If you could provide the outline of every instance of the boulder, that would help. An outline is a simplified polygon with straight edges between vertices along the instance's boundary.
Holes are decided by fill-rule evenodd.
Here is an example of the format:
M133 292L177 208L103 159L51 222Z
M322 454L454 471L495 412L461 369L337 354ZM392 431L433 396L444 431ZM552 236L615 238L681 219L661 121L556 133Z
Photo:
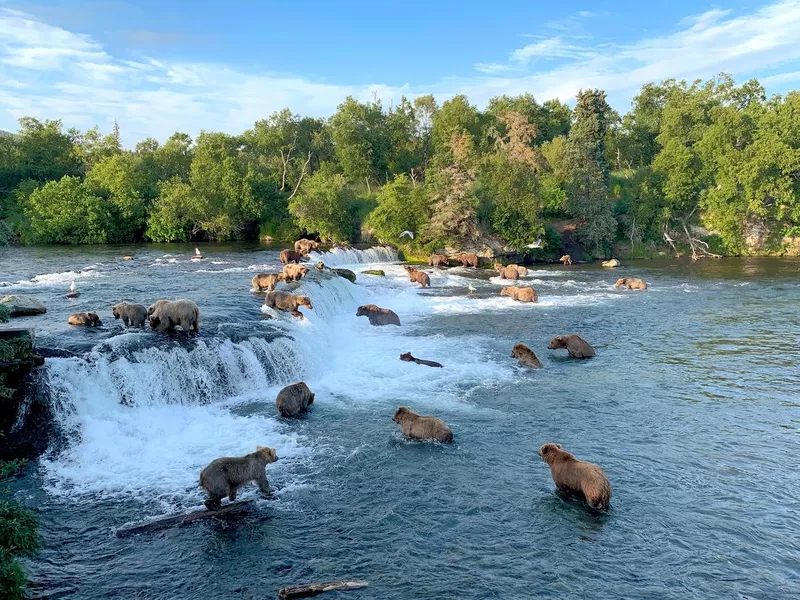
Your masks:
M337 275L346 279L347 279L353 283L356 283L356 275L353 271L346 269L332 268L331 271Z
M605 261L601 263L603 267L609 268L613 268L618 267L622 264L620 262L618 259L612 258L611 260Z
M383 270L365 270L361 272L363 274L377 276L385 277L385 271Z
M0 299L0 304L4 304L9 309L11 317L25 316L43 314L47 312L46 307L33 297L22 295L9 295Z

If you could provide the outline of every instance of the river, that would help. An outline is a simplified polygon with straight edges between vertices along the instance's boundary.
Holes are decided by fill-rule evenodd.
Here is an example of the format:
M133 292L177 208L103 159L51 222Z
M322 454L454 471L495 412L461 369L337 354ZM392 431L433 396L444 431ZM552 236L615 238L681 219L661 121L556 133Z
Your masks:
M38 512L45 549L26 564L36 598L272 598L281 586L344 578L368 579L371 587L345 595L349 599L609 598L800 598L800 261L771 259L632 262L611 271L592 265L536 267L522 280L539 291L539 304L520 304L498 294L503 283L485 270L430 269L431 289L410 284L393 250L379 249L325 252L324 262L358 272L358 284L314 271L298 287L315 305L302 322L283 314L268 319L249 283L255 272L279 268L277 251L243 244L204 246L205 259L192 262L190 246L0 249L0 293L32 294L48 306L47 315L14 320L16 326L36 326L38 345L61 355L47 360L38 382L52 406L56 432L49 449L12 488L17 500ZM250 485L240 495L257 503L249 516L226 522L202 522L165 532L120 539L113 534L119 526L202 506L197 474L212 458L250 453L257 444L276 447L279 461L266 469L275 495L263 500ZM549 440L603 467L613 486L612 509L600 516L560 498L536 449ZM148 304L159 298L192 298L202 310L198 336L123 330L109 308L121 299ZM406 442L390 417L401 404L446 420L455 434L451 446ZM278 419L274 401L279 388L303 379L317 395L309 415L297 420ZM597 348L597 358L581 362L546 348L552 336L577 332ZM403 321L400 327L374 327L354 313L365 302L392 308ZM509 354L517 341L528 344L545 363L540 372L520 368ZM91 310L100 313L104 326L85 330L66 325L68 313ZM612 284L621 276L643 277L651 287L646 293L618 290ZM435 370L398 360L407 351L445 366ZM360 274L367 268L385 269L386 278ZM64 299L73 279L81 297Z

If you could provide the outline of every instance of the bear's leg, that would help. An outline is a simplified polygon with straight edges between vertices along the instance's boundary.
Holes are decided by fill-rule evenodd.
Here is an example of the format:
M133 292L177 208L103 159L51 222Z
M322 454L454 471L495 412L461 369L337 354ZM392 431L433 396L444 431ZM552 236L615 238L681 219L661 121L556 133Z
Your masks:
M266 472L262 472L256 480L256 485L257 483L259 489L264 495L269 496L271 493L271 489L266 476Z
M221 497L212 496L207 499L204 504L208 510L213 511L220 510L221 506Z
M232 502L236 499L237 491L237 487L232 485L230 487L228 496L230 501Z

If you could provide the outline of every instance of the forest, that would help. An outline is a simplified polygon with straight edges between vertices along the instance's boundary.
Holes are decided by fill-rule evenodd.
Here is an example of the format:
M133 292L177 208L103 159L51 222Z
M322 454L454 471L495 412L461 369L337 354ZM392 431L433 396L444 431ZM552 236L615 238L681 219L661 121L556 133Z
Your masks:
M524 251L539 240L544 253L572 252L573 257L652 256L661 251L732 255L800 252L800 91L769 97L756 79L739 84L723 73L708 81L666 81L643 85L624 116L610 108L603 90L581 90L573 107L554 99L540 104L531 94L494 97L481 111L460 95L439 104L430 94L386 108L378 99L364 103L348 97L329 119L304 117L284 108L238 135L203 130L195 139L178 131L163 142L147 138L130 150L122 147L118 125L107 135L94 128L87 131L65 130L61 121L21 118L18 133L0 132L0 243L43 244L89 244L256 239L292 240L302 232L316 232L326 241L392 243L421 254L437 248L476 248L486 243L505 252ZM414 232L414 239L398 237L404 230Z

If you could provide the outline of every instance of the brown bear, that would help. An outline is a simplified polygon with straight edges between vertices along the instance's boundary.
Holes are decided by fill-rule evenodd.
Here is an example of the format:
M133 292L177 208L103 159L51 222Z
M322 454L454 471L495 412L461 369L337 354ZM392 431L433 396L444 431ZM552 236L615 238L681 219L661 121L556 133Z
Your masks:
M507 267L511 267L516 269L520 277L524 277L528 275L528 270L526 267L514 264L511 264Z
M530 287L509 286L507 287L503 287L500 292L501 296L509 296L513 300L521 302L538 303L538 296L535 290Z
M549 349L567 349L569 356L573 358L586 359L596 356L595 350L590 345L576 334L558 336L552 339L548 346Z
M306 296L296 295L278 291L273 291L266 293L264 305L271 308L287 312L298 318L304 318L303 314L298 309L301 305L313 309L312 303L310 298Z
M410 266L406 266L404 267L408 274L411 282L415 282L420 284L423 288L430 287L430 280L429 276L425 273L421 271Z
M397 314L389 309L381 308L373 304L369 305L362 305L357 310L356 317L367 316L371 325L375 326L394 325L400 326L400 320Z
M251 280L252 288L257 291L273 291L279 281L287 281L287 274L283 272L280 273L273 273L269 274L261 273L254 276Z
M501 266L498 270L499 276L503 279L514 280L518 280L520 276L518 270L512 266L503 267Z
M573 265L572 260L570 255L566 254L559 259L559 260L562 264L567 265Z
M197 306L193 301L187 300L177 300L173 301L159 300L148 308L151 329L159 331L169 331L179 326L186 332L199 332L199 310Z
M302 255L297 252L293 250L284 249L280 253L280 259L283 264L288 264L292 262L298 263L302 260Z
M93 327L102 325L100 318L95 312L83 312L69 315L68 320L68 324L75 325Z
M520 363L534 369L539 369L543 368L543 365L535 352L522 343L516 343L512 350L511 357L518 359Z
M583 498L593 510L608 510L612 493L610 484L603 470L597 465L580 460L568 452L562 449L560 444L546 443L538 451L539 456L550 466L552 477L560 494L566 496L576 495Z
M276 405L280 413L284 417L293 417L305 412L314 401L315 395L304 382L299 382L283 388L279 393L276 399Z
M297 281L301 280L304 276L308 274L309 270L306 266L297 264L286 264L283 269L283 274L285 278L285 281Z
M255 482L262 493L268 496L271 492L265 471L266 465L277 461L277 456L274 448L256 446L256 451L241 457L224 457L216 459L202 470L199 479L199 486L204 489L208 497L204 503L208 510L219 510L221 506L221 499L227 495L231 502L235 500L238 488L251 481Z
M137 304L131 304L123 302L112 306L112 313L115 319L121 319L125 327L135 327L139 328L143 327L148 316L147 310L144 306Z
M442 267L449 267L449 259L446 255L440 254L432 254L429 259L429 266Z
M395 413L392 420L401 425L402 434L412 439L425 440L434 440L443 443L449 443L453 441L453 434L449 427L440 419L436 417L419 415L407 407L399 407Z
M420 359L413 357L411 353L408 352L400 355L400 360L408 362L413 362L419 365L442 368L444 366L437 362Z
M647 284L642 279L638 278L619 278L615 284L615 287L624 287L631 290L647 290L648 288Z
M468 267L478 267L479 263L479 257L474 253L469 253L461 252L456 258L463 266Z
M318 251L320 247L319 243L313 240L306 239L303 239L295 241L294 246L294 251L302 256L306 256L312 251Z

